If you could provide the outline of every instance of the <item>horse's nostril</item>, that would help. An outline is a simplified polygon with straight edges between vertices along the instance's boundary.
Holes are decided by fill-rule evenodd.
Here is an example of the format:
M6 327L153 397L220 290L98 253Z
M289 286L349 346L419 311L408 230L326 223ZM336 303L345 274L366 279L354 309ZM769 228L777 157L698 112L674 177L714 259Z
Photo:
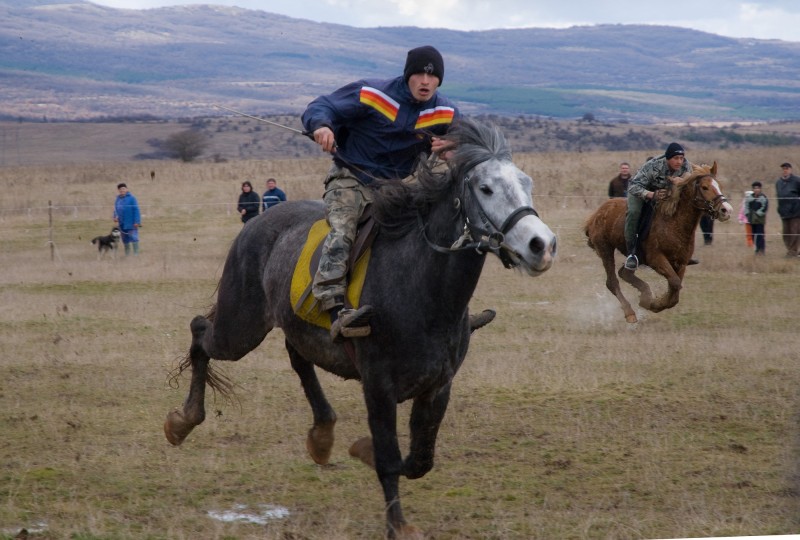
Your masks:
M538 254L542 252L545 247L545 243L542 238L537 236L532 239L529 243L529 247L532 253Z

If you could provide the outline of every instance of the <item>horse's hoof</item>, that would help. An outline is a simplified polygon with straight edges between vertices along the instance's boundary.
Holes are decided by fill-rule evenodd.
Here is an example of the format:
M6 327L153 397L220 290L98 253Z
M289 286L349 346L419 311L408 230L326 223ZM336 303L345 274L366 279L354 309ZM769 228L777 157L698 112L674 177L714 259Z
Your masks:
M396 528L392 528L387 535L387 538L395 540L424 540L425 534L415 526L408 524L404 524Z
M165 435L169 443L175 446L180 445L185 439L195 426L185 420L183 413L179 409L175 409L168 414L164 424L164 429Z
M334 442L334 433L335 419L333 421L313 426L309 431L306 441L306 446L308 451L314 462L320 465L324 465L328 464Z
M364 463L374 469L375 467L373 443L371 437L362 437L352 444L349 450L349 454L353 457L359 459Z
M630 314L632 315L626 315L626 322L631 323L637 323L638 321L637 316L634 314Z

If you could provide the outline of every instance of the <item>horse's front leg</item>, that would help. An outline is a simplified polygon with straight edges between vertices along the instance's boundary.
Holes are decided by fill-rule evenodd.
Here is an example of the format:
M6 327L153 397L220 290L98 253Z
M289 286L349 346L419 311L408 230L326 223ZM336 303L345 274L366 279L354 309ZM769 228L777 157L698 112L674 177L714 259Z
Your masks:
M682 287L682 279L685 268L681 268L678 273L664 256L659 256L652 267L659 274L666 278L668 286L666 291L663 295L652 302L650 311L657 312L674 307L678 303L680 291Z
M410 451L403 465L403 475L410 479L420 478L432 469L434 462L435 446L439 428L443 419L449 402L451 385L449 384L433 396L419 396L414 399L410 420L410 432L411 438Z
M399 496L399 478L403 471L403 463L396 432L397 400L395 390L390 383L374 384L368 374L364 374L363 380L365 399L368 415L368 421L372 438L364 438L355 442L350 449L350 454L367 464L374 467L384 492L387 524L387 537L391 539L412 539L423 538L422 533L415 527L407 523L404 517ZM384 379L386 375L376 375L380 379Z
M165 436L172 445L180 445L194 428L205 420L204 398L210 358L203 347L203 338L211 323L205 317L199 316L193 319L190 326L192 334L192 343L188 354L181 367L181 369L191 366L192 374L189 393L181 409L175 409L168 413L164 426Z

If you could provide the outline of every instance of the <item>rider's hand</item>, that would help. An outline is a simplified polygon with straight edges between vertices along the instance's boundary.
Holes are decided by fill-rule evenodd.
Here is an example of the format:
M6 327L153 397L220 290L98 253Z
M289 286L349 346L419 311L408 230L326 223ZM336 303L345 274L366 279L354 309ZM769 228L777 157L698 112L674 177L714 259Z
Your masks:
M654 192L653 199L658 201L666 199L668 194L666 189L659 189Z
M335 152L336 147L334 135L333 131L328 126L324 126L317 129L313 132L313 137L315 142L320 145L325 152L331 153Z
M454 142L437 137L431 137L431 151L444 161L447 161L451 157L455 147Z

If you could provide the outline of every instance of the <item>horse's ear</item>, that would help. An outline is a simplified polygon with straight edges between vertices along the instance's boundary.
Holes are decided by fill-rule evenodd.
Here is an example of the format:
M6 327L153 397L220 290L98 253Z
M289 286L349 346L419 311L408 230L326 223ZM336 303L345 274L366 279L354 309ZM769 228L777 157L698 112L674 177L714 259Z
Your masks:
M717 171L717 163L718 162L714 161L712 166L710 172L711 175L716 177Z

